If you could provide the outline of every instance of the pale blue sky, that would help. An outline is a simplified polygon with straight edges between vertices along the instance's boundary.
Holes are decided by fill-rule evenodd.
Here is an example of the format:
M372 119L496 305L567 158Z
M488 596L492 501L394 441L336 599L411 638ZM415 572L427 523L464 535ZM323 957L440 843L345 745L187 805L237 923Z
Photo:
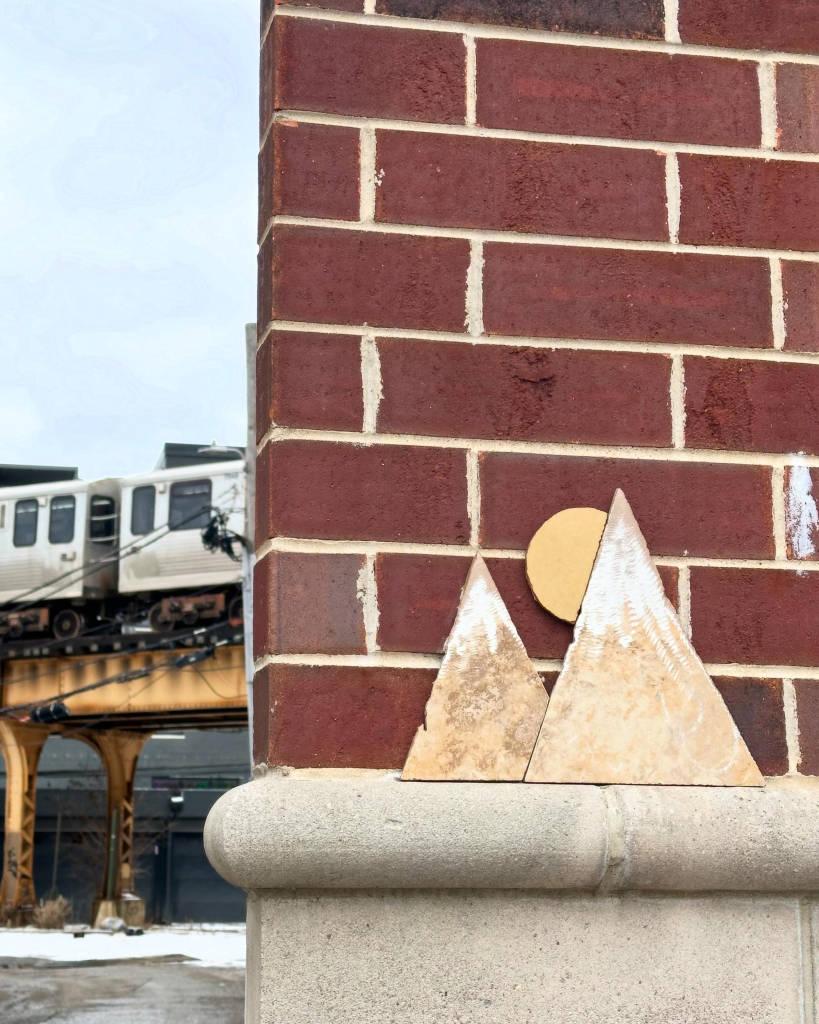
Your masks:
M150 470L165 440L243 444L245 436L244 324L255 319L255 247L258 27L258 0L0 0L0 462L77 465L84 479Z

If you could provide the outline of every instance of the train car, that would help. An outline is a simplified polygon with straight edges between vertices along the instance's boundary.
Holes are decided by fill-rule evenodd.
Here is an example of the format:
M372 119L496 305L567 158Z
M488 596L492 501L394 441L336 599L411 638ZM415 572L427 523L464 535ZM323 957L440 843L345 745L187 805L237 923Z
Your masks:
M243 463L235 460L159 470L121 480L122 506L119 580L118 589L120 596L133 595L132 615L147 607L148 621L154 632L166 632L181 626L192 626L200 619L241 619L241 550L237 540L232 559L224 550L211 551L203 544L202 531L219 515L221 529L238 537L243 533L245 520L245 476Z
M64 642L89 631L170 633L199 622L241 624L242 537L245 521L245 468L240 449L214 449L188 445L166 445L157 470L136 476L90 482L67 479L0 488L0 645L31 635L49 635Z
M50 632L57 638L66 639L79 634L88 620L96 620L104 600L116 597L118 559L117 512L120 490L119 480L107 479L93 482L74 480L30 484L0 489L0 638L16 639L26 633Z

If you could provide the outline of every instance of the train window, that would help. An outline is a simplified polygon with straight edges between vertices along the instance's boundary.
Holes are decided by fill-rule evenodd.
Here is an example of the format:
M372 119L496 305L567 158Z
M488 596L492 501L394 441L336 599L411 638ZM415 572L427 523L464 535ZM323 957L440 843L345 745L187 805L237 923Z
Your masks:
M211 480L188 481L175 483L170 488L169 527L173 530L199 529L207 525L210 520L211 488Z
M73 541L75 528L75 513L76 501L74 496L70 495L52 497L50 505L49 530L48 539L51 544L69 543Z
M156 489L153 485L136 487L133 492L130 530L132 535L142 535L152 532L154 527Z
M89 523L89 538L97 543L112 544L116 534L116 507L115 502L112 498L98 495L91 497Z
M38 512L38 499L25 499L16 501L13 537L13 543L15 547L32 546L36 543Z

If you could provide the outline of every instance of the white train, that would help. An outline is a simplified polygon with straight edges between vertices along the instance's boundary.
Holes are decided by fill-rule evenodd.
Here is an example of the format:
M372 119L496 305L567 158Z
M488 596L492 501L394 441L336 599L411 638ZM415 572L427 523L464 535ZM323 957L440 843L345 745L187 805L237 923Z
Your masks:
M135 625L159 634L194 625L200 620L241 622L241 541L234 540L233 559L223 550L209 550L203 542L203 532L211 523L223 537L241 537L245 527L245 468L238 451L227 450L221 461L177 459L185 464L166 469L168 448L198 451L197 447L168 445L158 469L142 475L89 482L70 480L0 488L0 643L41 635L66 641L91 629L127 630Z

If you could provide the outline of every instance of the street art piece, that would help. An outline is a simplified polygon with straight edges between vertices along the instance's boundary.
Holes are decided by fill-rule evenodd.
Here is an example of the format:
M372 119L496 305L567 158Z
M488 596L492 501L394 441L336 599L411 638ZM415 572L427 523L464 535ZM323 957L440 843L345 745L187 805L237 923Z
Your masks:
M526 576L535 598L543 608L558 618L571 623L576 621L607 519L606 513L594 508L570 508L557 513L544 523L532 538L526 555Z
M403 780L452 781L523 781L548 702L548 696L542 682L528 656L482 557L478 554L471 565L440 670L426 707L424 724L417 730L401 776Z
M761 786L765 783L722 699L698 657L665 593L659 576L625 496L618 489L607 518L569 650L554 689L525 778L527 782L548 783L643 784L730 786Z

